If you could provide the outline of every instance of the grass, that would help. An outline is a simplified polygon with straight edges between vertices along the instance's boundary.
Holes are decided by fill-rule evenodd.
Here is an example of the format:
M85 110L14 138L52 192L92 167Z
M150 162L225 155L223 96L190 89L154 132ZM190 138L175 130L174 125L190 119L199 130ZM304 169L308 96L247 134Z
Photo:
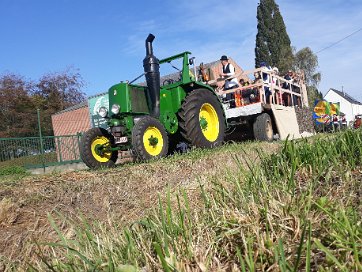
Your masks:
M0 169L0 185L10 185L15 184L25 177L30 175L30 174L24 167L20 166L9 166L1 168Z
M58 242L37 242L39 258L29 264L28 270L75 271L93 270L110 271L158 271L297 271L362 271L362 207L361 203L362 185L362 134L359 130L345 132L309 140L286 141L280 152L270 155L259 152L259 161L250 160L245 156L244 161L238 157L234 158L238 167L208 180L200 179L196 200L190 197L190 193L186 188L160 195L158 205L149 216L126 226L118 224L110 218L107 223L87 220L81 215L75 219L66 218L60 213L49 215L49 220L58 237ZM185 155L196 161L202 157L202 151ZM169 160L170 165L177 162L176 157ZM212 167L226 167L221 164Z
M41 155L32 155L15 158L10 160L2 161L0 163L0 176L3 170L4 169L8 169L14 167L25 167L29 165L42 165L43 162L47 163L56 162L57 162L57 156L56 152L50 152L52 153L48 153Z
M8 167L0 168L0 176L15 175L23 175L27 173L26 169L24 167L18 166L6 166Z

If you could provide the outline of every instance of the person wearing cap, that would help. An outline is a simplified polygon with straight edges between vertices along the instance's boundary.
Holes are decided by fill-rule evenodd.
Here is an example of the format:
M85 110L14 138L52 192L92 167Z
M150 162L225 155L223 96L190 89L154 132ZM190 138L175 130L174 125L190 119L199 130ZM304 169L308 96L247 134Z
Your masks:
M224 90L227 90L232 89L238 87L238 82L236 77L232 77L235 75L235 70L234 66L230 63L228 58L226 55L222 55L220 59L222 66L221 73L220 71L220 75L224 80L225 78L225 83Z

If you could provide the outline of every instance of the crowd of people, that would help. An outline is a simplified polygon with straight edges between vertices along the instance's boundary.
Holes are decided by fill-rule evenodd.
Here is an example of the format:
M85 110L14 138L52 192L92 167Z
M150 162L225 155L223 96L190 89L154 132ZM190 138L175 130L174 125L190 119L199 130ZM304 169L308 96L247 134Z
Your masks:
M259 89L255 86L263 82L265 98L265 102L269 104L272 103L272 98L274 98L274 103L281 104L287 106L301 106L300 96L292 93L300 93L300 88L296 84L300 84L301 80L303 80L302 74L298 74L290 70L283 76L280 75L277 67L272 68L265 62L260 62L260 69L254 73L254 78L253 80L243 77L238 81L236 75L234 66L229 61L227 56L223 55L220 59L222 66L220 70L220 76L225 82L221 89L225 91L237 88L235 93L228 92L224 97L229 101L232 101L241 96L246 102L246 104L255 102L255 101L259 95ZM276 87L273 92L272 86ZM248 86L251 88L244 88ZM235 106L235 104L231 106Z

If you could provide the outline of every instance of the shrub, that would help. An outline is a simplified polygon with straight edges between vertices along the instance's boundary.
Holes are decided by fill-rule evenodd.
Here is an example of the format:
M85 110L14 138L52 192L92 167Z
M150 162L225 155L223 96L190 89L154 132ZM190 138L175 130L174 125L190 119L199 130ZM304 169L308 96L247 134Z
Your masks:
M0 168L0 176L10 175L14 175L25 174L27 173L27 171L24 167L18 166L6 166L8 167Z

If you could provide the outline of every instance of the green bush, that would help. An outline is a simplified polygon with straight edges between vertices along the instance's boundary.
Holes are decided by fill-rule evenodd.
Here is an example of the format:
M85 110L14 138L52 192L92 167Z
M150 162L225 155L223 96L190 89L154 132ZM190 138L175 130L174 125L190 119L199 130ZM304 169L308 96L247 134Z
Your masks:
M20 166L8 166L6 167L0 168L0 176L11 175L13 175L26 174L27 172L25 168Z

